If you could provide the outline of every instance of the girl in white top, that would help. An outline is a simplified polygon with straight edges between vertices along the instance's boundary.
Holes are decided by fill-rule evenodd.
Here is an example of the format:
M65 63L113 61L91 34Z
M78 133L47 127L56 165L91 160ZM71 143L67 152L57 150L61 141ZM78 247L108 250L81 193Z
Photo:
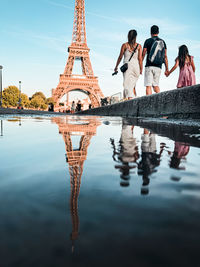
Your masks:
M123 44L121 48L121 51L117 61L116 66L114 70L116 72L118 71L118 67L124 55L124 63L128 63L128 68L126 72L124 72L124 84L123 82L124 90L124 98L127 99L131 99L135 97L136 95L136 89L135 91L136 84L140 74L142 74L143 65L142 60L142 49L141 45L136 43L136 40L137 34L136 30L130 30L128 34L128 42ZM129 60L132 54L135 49L136 49L134 55L130 61Z

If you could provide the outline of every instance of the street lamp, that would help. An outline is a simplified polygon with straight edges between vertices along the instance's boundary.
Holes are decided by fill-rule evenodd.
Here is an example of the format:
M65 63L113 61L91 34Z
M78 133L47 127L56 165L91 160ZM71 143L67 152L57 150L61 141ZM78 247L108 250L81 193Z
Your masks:
M0 107L2 107L2 72L3 66L0 66L0 88L1 94L0 103Z
M19 102L17 103L19 103L18 107L20 108L21 104L21 81L19 81Z
M3 120L1 120L1 137L3 137Z

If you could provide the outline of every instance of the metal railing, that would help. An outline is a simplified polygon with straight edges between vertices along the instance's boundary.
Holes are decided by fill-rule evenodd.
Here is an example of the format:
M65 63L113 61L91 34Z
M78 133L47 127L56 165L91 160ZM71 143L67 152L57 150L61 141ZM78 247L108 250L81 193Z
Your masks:
M120 103L119 102L121 101L122 97L122 93L120 92L112 95L111 94L110 100L110 104Z
M120 92L118 93L116 93L110 96L111 97L106 97L102 99L101 100L101 106L111 105L117 103L121 102L122 98L122 93Z

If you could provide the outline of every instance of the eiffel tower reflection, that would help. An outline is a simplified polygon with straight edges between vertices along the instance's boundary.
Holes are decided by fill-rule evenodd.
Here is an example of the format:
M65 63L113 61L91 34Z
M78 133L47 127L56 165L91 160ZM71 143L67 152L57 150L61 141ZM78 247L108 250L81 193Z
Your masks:
M70 208L71 212L72 226L71 241L72 239L72 252L74 252L74 242L78 239L79 233L79 224L80 226L78 211L78 201L80 190L81 183L81 179L83 172L83 167L84 163L87 158L87 151L90 144L91 138L96 135L96 131L97 127L102 123L95 118L88 118L86 119L82 118L78 120L69 116L52 118L53 123L57 124L59 128L59 134L62 134L65 143L66 153L66 159L69 166L70 181L71 187ZM72 138L74 136L81 136L80 141L78 149L73 149Z

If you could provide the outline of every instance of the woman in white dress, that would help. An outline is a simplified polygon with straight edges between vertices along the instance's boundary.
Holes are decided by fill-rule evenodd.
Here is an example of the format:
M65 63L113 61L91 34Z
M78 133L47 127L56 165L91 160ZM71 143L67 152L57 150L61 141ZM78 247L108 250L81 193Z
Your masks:
M123 44L121 48L120 54L117 61L116 66L114 70L116 72L118 71L118 67L124 55L124 63L128 63L128 68L126 72L124 72L124 80L123 84L124 88L124 98L127 99L131 99L135 97L136 95L136 89L135 91L136 84L140 74L142 74L143 65L142 60L142 46L136 42L137 33L136 30L130 30L128 34L128 42ZM129 61L130 57L135 49L135 52L131 60Z

